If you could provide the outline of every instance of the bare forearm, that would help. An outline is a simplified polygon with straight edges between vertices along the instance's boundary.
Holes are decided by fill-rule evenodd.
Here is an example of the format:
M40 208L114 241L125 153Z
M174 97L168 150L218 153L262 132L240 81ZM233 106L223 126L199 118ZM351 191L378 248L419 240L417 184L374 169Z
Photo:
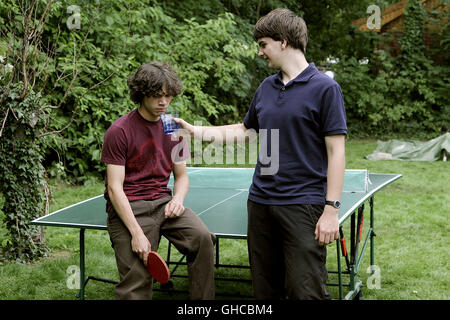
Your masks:
M119 216L122 221L130 232L132 236L138 233L143 231L142 230L137 221L133 213L129 202L123 190L123 189L111 187L108 187L108 193L115 210Z
M215 142L234 143L245 141L246 133L247 130L243 124L231 124L233 125L215 126L194 126L194 138L200 138L204 141L210 142L215 141Z
M208 142L233 143L240 143L248 141L251 142L255 141L257 137L257 134L255 130L248 130L242 123L238 124L227 125L221 126L193 126L180 119L179 122L187 131L190 135L192 137L196 139Z
M345 170L345 155L334 155L330 162L328 166L327 185L327 194L326 198L333 201L340 200L340 198L343 186Z
M326 199L333 201L340 200L342 190L344 181L345 169L345 143L344 136L337 141L339 142L332 145L328 145L327 149L328 155L328 163L327 186L327 190Z
M184 202L184 200L188 193L189 187L189 180L187 175L183 175L175 180L174 187L173 191L174 191L173 197L182 203Z
M247 129L243 123L229 125L219 126L194 126L188 123L180 118L174 118L174 121L179 124L184 131L180 135L187 135L194 138L199 140L212 142L239 143L248 141L251 142L255 141L257 138L257 134L255 130L251 129Z

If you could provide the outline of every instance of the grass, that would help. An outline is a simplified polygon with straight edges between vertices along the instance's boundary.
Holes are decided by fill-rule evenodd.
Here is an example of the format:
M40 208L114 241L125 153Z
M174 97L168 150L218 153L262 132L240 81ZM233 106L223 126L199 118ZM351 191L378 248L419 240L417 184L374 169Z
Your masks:
M367 161L364 156L372 153L376 146L376 141L351 140L347 142L347 169L367 169L371 172L386 173L399 173L403 175L401 179L384 189L375 196L375 263L380 269L380 289L368 289L369 274L365 272L369 264L369 251L365 254L359 276L364 285L363 296L365 300L411 300L450 299L449 289L450 285L449 259L450 255L449 236L450 169L448 162ZM0 265L0 299L7 300L71 300L76 299L77 289L70 289L75 274L68 273L70 266L79 266L79 229L45 227L46 244L51 248L50 256L30 264L21 264L11 263ZM88 230L86 234L86 274L114 280L118 280L114 254L106 231ZM80 187L52 182L53 201L49 210L53 211L102 193L104 189L103 181L99 181ZM232 264L248 264L246 240L221 239L221 263ZM217 295L218 299L239 299L238 294L251 295L251 285L248 283L216 281L216 292L228 294L224 296ZM114 299L113 285L90 281L86 289L86 298L93 300L109 300ZM222 277L250 277L248 270L218 268L215 275ZM153 299L188 299L187 293L171 294L155 291ZM335 268L336 250L334 243L328 246L328 266L330 270ZM174 278L174 288L182 290L187 288L187 280L183 278ZM164 257L167 249L167 241L162 240L159 251ZM330 292L335 299L337 296L337 288L329 287ZM178 254L173 254L172 260L177 260ZM330 280L336 281L335 275L330 275ZM186 270L180 267L180 274ZM369 223L365 223L365 231Z

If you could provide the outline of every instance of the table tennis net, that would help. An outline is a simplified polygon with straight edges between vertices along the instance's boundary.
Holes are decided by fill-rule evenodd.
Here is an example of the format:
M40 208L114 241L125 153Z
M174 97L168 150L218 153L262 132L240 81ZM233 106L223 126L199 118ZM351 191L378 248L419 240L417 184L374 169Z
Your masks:
M343 188L343 192L348 193L367 193L369 189L370 182L368 170L345 170L345 176Z

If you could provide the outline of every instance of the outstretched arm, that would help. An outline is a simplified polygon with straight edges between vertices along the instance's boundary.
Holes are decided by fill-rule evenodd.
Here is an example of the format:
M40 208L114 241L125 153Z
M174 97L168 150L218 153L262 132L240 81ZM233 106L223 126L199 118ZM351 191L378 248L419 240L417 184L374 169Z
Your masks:
M185 130L192 138L200 139L203 141L215 141L220 140L225 143L238 143L245 142L248 137L250 143L255 140L257 135L255 131L247 129L243 123L237 124L228 125L220 126L194 126L190 124L184 120L180 118L174 118L174 121L179 124L181 128Z

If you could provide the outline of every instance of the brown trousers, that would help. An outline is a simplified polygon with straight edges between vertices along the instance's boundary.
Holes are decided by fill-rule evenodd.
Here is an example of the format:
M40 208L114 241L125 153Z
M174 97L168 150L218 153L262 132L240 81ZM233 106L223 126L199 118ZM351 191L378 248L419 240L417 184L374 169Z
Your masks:
M214 299L215 295L214 278L214 244L216 239L214 234L210 233L206 226L191 209L186 208L184 213L179 217L166 219L164 215L164 207L171 200L170 196L151 201L140 200L129 202L138 223L149 240L153 251L157 251L161 237L167 238L180 252L186 256L188 267L190 298L194 300L203 299ZM152 299L153 280L142 261L131 249L131 235L113 208L108 213L107 226L113 248L114 248L120 281L115 288L115 299L131 299L135 300Z

